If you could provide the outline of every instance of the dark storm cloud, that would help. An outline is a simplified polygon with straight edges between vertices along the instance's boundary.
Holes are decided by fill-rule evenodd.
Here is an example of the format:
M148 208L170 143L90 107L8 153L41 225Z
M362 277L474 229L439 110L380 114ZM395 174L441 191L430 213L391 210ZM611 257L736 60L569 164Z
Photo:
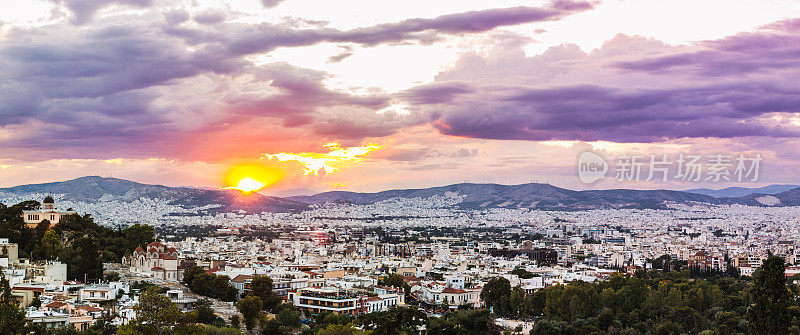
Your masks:
M686 137L717 137L721 138L755 136L787 137L800 135L797 128L757 120L767 113L796 112L800 99L800 90L789 90L773 87L768 84L756 85L752 84L722 85L673 89L643 89L635 90L587 85L534 89L518 88L514 94L501 97L493 96L481 102L470 100L467 106L443 112L434 125L444 134L480 138L526 140L604 140L622 142L651 142Z
M428 111L432 123L442 134L491 139L535 140L602 140L622 142L654 142L680 138L726 138L756 136L783 138L800 136L800 128L792 119L800 110L800 89L794 82L800 75L800 37L791 20L751 33L744 33L718 40L673 47L640 37L618 36L590 54L571 51L569 46L555 47L539 56L525 57L519 46L512 45L486 56L464 55L455 68L439 75L435 83L407 90L402 97ZM455 85L468 93L454 98L431 89Z

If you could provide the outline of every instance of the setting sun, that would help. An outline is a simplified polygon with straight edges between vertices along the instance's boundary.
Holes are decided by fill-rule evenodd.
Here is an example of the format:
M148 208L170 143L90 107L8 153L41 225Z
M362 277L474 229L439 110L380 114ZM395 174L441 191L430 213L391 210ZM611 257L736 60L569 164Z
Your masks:
M245 177L240 180L237 185L238 189L244 192L253 192L261 189L267 185L264 183L249 177Z
M283 173L276 169L258 164L240 164L232 167L226 174L224 179L226 187L223 189L235 189L247 194L254 192L273 185L283 179Z

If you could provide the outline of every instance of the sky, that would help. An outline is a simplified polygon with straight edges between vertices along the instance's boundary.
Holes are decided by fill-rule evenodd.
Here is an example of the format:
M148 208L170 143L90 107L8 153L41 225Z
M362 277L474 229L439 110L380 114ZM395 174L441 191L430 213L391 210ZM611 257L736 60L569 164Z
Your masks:
M249 171L263 180L262 194L289 195L335 190L372 191L474 182L511 184L543 182L572 189L680 189L800 183L800 85L800 1L632 0L479 1L257 0L31 0L24 3L0 1L0 187L65 180L93 174L173 186L234 187L230 171ZM590 150L608 162L608 174L588 184L579 178L579 156ZM680 178L679 157L700 157L707 173L722 163L730 173L722 177L706 174L697 180ZM737 158L758 158L758 178L735 178ZM652 157L669 161L669 178L646 178ZM634 155L645 165L642 179L618 174ZM725 162L711 161L720 154Z

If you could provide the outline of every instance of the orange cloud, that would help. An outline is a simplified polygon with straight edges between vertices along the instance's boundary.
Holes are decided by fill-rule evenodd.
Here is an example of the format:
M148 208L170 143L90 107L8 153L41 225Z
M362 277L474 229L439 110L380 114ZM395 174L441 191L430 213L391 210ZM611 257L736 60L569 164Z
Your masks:
M372 143L365 146L355 147L342 147L337 143L333 142L323 145L329 149L329 153L316 153L312 152L263 154L262 159L270 160L275 159L281 162L295 161L301 164L304 175L318 175L322 172L329 174L341 169L348 167L364 160L366 155L385 146Z

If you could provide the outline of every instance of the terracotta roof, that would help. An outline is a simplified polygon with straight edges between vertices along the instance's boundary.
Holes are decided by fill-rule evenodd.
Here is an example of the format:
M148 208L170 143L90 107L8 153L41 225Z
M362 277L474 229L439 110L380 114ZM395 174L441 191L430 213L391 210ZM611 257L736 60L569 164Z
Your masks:
M449 287L442 290L442 293L450 293L457 294L466 293L466 291L465 290L450 288L452 287Z
M68 305L62 302L53 302L49 304L44 307L53 308L60 308L66 305Z
M144 249L140 246L136 248L135 251L136 252L144 252Z

